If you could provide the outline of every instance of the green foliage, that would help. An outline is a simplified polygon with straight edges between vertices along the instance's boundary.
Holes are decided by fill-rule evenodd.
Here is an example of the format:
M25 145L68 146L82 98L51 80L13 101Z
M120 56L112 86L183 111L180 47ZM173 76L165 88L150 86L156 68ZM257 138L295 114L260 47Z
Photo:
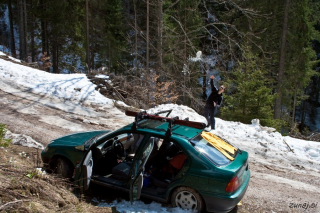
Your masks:
M303 100L307 99L306 88L315 74L315 64L318 63L315 59L316 53L312 50L311 41L314 39L319 39L319 32L315 30L315 24L319 22L319 1L303 0L290 0L288 14L288 26L286 30L285 56L283 81L281 85L281 106L282 112L281 119L285 122L293 124L295 116L295 110ZM259 1L249 0L247 1L232 1L240 6L239 8L247 8L251 13L247 14L243 11L231 10L224 13L221 11L217 13L219 19L223 19L230 24L234 25L242 34L241 39L237 40L240 45L244 38L251 47L250 52L257 56L257 63L266 73L268 84L268 88L275 89L278 83L281 41L283 30L286 1L269 0L265 1ZM233 56L239 61L243 61L242 58L244 51L240 46Z
M4 137L7 131L7 129L6 129L4 124L0 124L0 147L8 147L11 142L11 139L4 139Z
M29 178L30 179L37 178L41 178L43 174L42 173L41 171L37 169L33 169L32 171L28 171L26 175L25 173L25 177Z
M232 72L231 77L225 84L227 87L228 93L224 95L224 103L226 106L221 109L223 119L238 121L245 123L250 123L252 119L259 118L262 125L270 126L274 123L272 119L273 115L272 107L275 97L272 93L272 89L268 83L268 79L266 77L266 71L259 67L256 56L252 55L249 48L246 48L245 57L245 61L239 63L236 69Z
M117 0L113 0L103 1L95 0L90 2L90 24L91 48L94 52L98 59L94 62L97 64L92 64L92 68L98 68L102 66L107 66L113 71L119 71L120 61L121 63L121 58L124 58L126 48L127 44L124 36L128 30L123 13L122 2Z

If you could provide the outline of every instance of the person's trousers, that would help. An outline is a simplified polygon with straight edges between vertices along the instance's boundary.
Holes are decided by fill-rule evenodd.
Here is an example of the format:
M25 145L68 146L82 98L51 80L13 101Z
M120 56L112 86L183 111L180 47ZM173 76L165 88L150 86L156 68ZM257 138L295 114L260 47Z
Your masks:
M209 126L210 124L211 128L211 129L215 129L215 116L214 118L216 107L208 106L210 105L205 105L204 110L204 116L206 119Z

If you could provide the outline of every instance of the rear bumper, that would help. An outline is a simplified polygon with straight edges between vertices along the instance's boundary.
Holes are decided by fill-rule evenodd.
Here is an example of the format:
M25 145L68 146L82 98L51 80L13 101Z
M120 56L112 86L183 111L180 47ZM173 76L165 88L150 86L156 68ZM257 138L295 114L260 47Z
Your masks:
M206 210L209 212L222 213L226 213L231 211L242 199L246 192L249 185L250 174L250 170L249 170L247 175L249 177L236 192L236 193L229 197L217 197L207 196L203 196L203 198L206 204Z

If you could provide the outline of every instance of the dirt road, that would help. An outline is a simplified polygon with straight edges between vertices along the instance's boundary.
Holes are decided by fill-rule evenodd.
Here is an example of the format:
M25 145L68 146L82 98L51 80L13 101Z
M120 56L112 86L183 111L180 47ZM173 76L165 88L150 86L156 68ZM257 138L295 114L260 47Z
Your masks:
M28 135L38 142L45 146L53 139L64 135L79 131L103 129L115 129L128 123L127 119L121 111L114 109L106 109L101 106L95 106L85 107L58 100L33 94L16 88L0 90L0 123L5 124L11 132ZM261 163L263 161L250 158L251 180L248 190L242 202L242 206L239 206L238 212L248 212L252 213L261 212L320 212L320 173L304 168L287 168L279 162L275 162L273 165ZM4 82L0 82L3 86Z

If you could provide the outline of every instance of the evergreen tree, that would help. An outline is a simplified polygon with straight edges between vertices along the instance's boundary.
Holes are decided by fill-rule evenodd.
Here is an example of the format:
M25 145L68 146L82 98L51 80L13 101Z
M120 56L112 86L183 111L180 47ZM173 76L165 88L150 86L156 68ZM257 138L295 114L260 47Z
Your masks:
M283 96L282 97L282 104L286 110L282 118L290 123L291 128L294 126L295 120L294 121L296 107L300 104L302 100L306 99L305 93L305 89L311 81L311 77L317 73L313 69L316 57L315 53L311 46L311 42L314 35L314 28L311 19L310 21L311 14L309 0L297 0L295 1L291 0L291 14L289 22L290 27L286 44L287 48L284 78L285 80L282 85Z
M259 57L258 63L268 72L268 80L278 96L278 105L280 102L280 108L275 107L278 114L280 110L281 119L292 125L294 124L295 109L306 96L304 94L305 89L311 78L315 73L312 69L313 62L315 55L311 48L311 41L314 36L314 30L312 23L309 0L290 0L288 4L284 1L269 0L267 1L249 1L244 2L241 6L253 8L251 10L257 12L259 15L253 17L241 16L234 22L236 26L241 26L241 31L245 32L246 37L256 45L253 45L251 51ZM287 15L287 27L283 28L284 20L286 4L288 6ZM280 41L283 36L284 31L286 35L284 41ZM283 43L283 53L280 48ZM280 60L282 55L282 62ZM281 67L282 75L280 72ZM274 116L277 118L280 116Z
M121 63L122 58L125 58L124 55L129 53L124 52L126 48L126 42L125 37L127 26L124 22L124 12L122 6L121 1L115 0L102 1L94 0L89 2L90 8L90 34L91 62L91 68L98 68L102 66L108 67L111 72L117 72L121 71Z
M266 77L267 72L259 64L258 57L252 54L249 47L245 47L244 57L243 61L239 62L237 68L234 69L229 80L225 82L228 92L224 96L224 105L226 106L221 109L223 119L238 121L245 123L250 123L252 119L259 118L262 125L270 126L274 125L273 119L273 112L272 107L275 96L272 93L272 89Z
M297 122L300 122L299 129L301 132L306 129L313 131L317 129L316 124L319 115L318 112L318 108L320 105L320 74L319 76L320 68L320 18L318 14L320 10L320 1L316 0L312 0L314 1L310 1L310 10L311 10L310 14L313 25L315 29L313 37L312 46L315 51L316 51L317 55L317 60L315 66L312 68L317 71L317 75L315 75L311 78L311 82L305 90L305 95L308 96L308 99L302 101L302 104L297 107L297 112L295 117ZM304 127L308 126L308 128Z

